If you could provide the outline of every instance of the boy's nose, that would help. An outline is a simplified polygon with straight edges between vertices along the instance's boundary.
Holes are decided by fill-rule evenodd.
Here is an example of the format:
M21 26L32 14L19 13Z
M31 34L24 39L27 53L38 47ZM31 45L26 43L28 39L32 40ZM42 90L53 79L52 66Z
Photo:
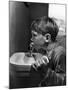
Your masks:
M32 41L35 39L32 37L31 40Z
M35 37L36 36L32 36L31 39L31 41L34 41Z

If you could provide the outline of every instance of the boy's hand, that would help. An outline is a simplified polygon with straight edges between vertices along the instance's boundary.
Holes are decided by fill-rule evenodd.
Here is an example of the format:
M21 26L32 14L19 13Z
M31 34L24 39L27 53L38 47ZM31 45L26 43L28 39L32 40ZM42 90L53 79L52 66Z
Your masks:
M33 65L33 67L35 70L42 69L43 65L44 66L46 67L49 62L48 58L46 57L48 56L42 56L41 58L36 60L36 61Z

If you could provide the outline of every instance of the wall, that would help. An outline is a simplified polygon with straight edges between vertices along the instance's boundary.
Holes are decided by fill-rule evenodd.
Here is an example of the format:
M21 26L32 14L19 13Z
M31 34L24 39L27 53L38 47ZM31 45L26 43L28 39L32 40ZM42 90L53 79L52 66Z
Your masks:
M30 41L31 34L30 25L33 19L36 19L37 17L44 16L48 16L48 4L43 4L35 3L31 3L30 2L29 7L26 7L24 3L22 2L14 1L10 1L9 4L9 47L10 57L13 53L18 52L27 52L28 50L29 45Z
M27 51L28 50L29 36L29 12L28 8L25 7L24 3L20 2L16 2L12 1L10 2L9 17L9 27L10 25L9 30L9 36L10 40L9 38L10 46L10 57L13 53L18 52Z
M29 8L30 10L30 18L32 23L32 19L33 20L40 17L44 16L48 16L48 4L42 3L32 3Z

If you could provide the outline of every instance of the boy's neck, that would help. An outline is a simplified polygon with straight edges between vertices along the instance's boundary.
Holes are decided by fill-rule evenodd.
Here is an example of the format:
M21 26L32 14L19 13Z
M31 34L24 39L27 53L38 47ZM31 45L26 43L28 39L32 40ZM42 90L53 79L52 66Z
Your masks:
M49 43L45 43L44 45L40 46L35 46L35 48L37 51L37 52L42 49L42 50L49 51L57 45L57 42L51 42Z

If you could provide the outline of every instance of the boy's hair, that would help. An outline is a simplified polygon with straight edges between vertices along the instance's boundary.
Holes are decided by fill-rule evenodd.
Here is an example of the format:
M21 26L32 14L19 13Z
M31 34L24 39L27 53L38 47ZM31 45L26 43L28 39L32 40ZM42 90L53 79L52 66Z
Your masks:
M31 25L31 30L33 30L43 35L45 35L47 33L51 34L51 40L54 41L56 40L56 37L58 33L59 29L55 21L51 18L45 16L40 18L39 18L33 21Z

